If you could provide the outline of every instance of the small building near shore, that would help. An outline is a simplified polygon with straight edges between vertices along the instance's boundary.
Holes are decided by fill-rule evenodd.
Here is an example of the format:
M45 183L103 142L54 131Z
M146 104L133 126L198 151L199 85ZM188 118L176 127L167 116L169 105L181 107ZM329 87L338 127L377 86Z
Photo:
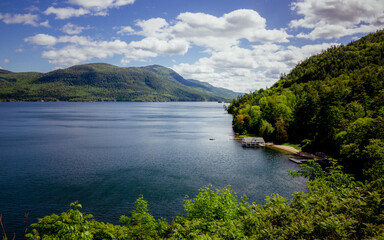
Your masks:
M261 137L253 137L255 138L250 137L246 137L242 139L242 146L245 147L263 147L265 146L265 142L263 138Z

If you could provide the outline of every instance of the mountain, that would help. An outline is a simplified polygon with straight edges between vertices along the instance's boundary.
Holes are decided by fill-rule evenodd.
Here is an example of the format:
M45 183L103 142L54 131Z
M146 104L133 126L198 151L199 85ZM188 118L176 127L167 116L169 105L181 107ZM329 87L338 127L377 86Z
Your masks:
M62 101L227 101L237 97L240 94L226 89L213 87L212 85L194 80L186 80L174 71L170 69L157 65L142 67L131 67L125 68L102 63L78 65L45 73L38 73L34 72L26 73L15 73L4 70L0 70L0 101L28 100L35 101L41 100Z
M293 142L302 143L305 151L316 152L323 152L342 160L346 167L361 174L362 170L374 165L378 159L383 164L374 169L384 169L384 31L379 31L364 37L345 46L333 47L300 63L288 75L283 74L278 82L268 90L261 89L251 94L246 94L232 102L228 109L233 115L233 122L234 130L239 133L247 132L263 136L273 142Z
M237 93L234 93L233 91L223 88L214 87L208 83L195 80L191 79L185 79L176 72L171 69L167 68L157 65L153 65L145 67L144 68L162 76L166 78L170 78L175 80L184 85L187 86L194 88L200 89L203 91L207 91L215 94L215 95L224 97L226 99L233 99L242 94Z
M0 74L4 74L13 73L9 71L8 70L2 69L0 67Z

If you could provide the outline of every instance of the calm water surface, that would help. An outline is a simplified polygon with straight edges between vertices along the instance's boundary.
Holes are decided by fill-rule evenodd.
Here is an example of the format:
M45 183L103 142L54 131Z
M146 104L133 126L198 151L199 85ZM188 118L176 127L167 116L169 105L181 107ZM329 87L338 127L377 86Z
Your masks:
M289 155L269 149L244 149L239 142L232 140L231 115L225 113L222 103L60 103L0 103L0 210L7 231L22 235L25 212L30 211L30 222L46 215L67 210L69 203L78 200L82 203L84 212L91 213L100 221L116 223L122 214L128 215L133 208L134 202L141 193L149 203L149 208L154 217L164 217L169 219L183 211L182 205L185 195L196 196L199 188L210 183L216 188L222 188L229 184L239 195L246 194L252 202L263 203L265 196L276 193L289 198L294 191L306 189L303 178L293 178L288 174L289 170L297 170L299 166L287 160Z

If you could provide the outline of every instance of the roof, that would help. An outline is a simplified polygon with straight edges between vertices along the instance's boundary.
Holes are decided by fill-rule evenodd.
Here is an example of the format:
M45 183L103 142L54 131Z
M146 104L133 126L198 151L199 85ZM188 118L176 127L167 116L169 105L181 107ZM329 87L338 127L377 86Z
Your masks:
M249 143L255 142L260 143L265 143L264 139L261 137L252 137L254 138L250 137L246 137L242 139L242 142Z

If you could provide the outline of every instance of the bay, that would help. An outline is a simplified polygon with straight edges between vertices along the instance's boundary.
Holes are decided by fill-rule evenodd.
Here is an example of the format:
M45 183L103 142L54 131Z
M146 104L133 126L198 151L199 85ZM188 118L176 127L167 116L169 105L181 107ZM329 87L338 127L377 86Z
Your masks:
M142 193L149 204L150 213L157 218L162 217L169 219L183 212L182 205L186 195L193 197L198 193L198 189L208 184L212 184L214 188L223 188L229 184L238 195L246 194L251 202L263 203L265 195L278 194L289 198L294 191L306 191L305 180L301 178L293 178L287 173L291 170L297 170L298 166L288 160L288 154L267 148L255 149L242 148L240 143L234 140L231 126L232 116L225 112L222 104L210 102L181 102L153 103L113 102L79 103L60 102L54 103L19 102L17 103L0 103L0 210L6 230L11 233L15 231L17 236L22 236L25 212L30 211L29 222L35 222L37 218L67 210L70 203L78 200L83 206L84 212L93 214L96 220L107 222L116 223L122 214L128 215L133 209L134 202Z

